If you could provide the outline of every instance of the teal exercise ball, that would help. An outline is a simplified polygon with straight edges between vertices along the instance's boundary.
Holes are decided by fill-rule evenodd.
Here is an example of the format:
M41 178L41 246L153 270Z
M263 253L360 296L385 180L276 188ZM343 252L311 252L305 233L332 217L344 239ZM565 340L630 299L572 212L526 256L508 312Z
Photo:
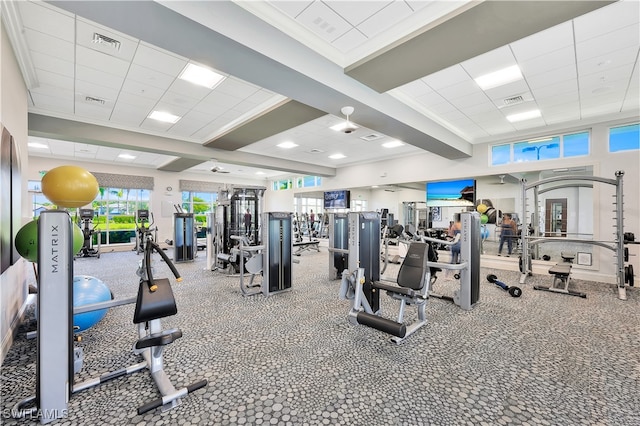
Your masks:
M486 226L482 226L481 229L481 236L482 240L486 240L489 236L490 233L487 227Z
M76 307L112 300L112 295L110 289L104 282L97 278L85 275L79 275L73 277L73 306ZM73 320L74 332L81 332L94 326L105 317L108 309L88 312L74 315Z

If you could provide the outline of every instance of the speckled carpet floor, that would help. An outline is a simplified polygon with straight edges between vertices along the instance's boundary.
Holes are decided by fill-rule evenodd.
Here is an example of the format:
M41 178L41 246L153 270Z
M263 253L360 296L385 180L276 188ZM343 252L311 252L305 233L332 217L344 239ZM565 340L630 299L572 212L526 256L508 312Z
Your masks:
M188 395L176 409L137 415L137 407L159 396L149 375L145 370L72 395L67 417L56 421L55 425L215 425L219 424L476 425L640 425L640 291L629 288L627 301L618 300L615 285L574 280L573 288L589 294L586 299L532 290L534 284L551 285L551 275L529 277L520 299L483 280L491 272L510 285L518 285L518 272L482 270L481 302L468 313L447 301L431 298L427 306L428 324L398 346L380 331L347 323L348 301L338 300L339 281L329 281L327 248L318 252L305 252L293 266L293 291L269 296L242 297L238 277L205 270L205 254L201 251L195 261L177 265L185 280L172 286L178 303L178 314L163 321L166 328L179 327L185 335L165 350L165 370L178 388L206 377L209 386ZM133 305L112 308L102 322L83 333L85 368L75 377L79 381L140 361L130 350L137 334L132 323ZM1 369L2 424L35 424L33 420L7 418L9 409L18 401L34 393L36 342L19 334ZM136 264L139 258L133 251L75 260L75 275L92 275L107 283L117 298L133 296L137 290ZM451 294L458 282L440 277L434 289ZM388 296L382 295L384 313L394 318L399 307ZM20 332L35 329L32 308ZM158 264L155 277L171 277L166 265ZM415 309L408 306L406 320L414 321Z

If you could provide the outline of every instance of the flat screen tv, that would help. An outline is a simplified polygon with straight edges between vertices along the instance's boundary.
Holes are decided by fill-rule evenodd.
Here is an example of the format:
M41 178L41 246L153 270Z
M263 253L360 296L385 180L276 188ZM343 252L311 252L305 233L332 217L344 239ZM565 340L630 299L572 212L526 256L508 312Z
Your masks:
M427 206L431 207L446 206L452 207L459 206L463 207L475 205L475 195L476 183L474 179L465 179L463 180L455 180L432 182L426 182L426 196Z
M328 191L324 192L324 209L348 209L350 206L350 191L346 190L339 190L337 191Z

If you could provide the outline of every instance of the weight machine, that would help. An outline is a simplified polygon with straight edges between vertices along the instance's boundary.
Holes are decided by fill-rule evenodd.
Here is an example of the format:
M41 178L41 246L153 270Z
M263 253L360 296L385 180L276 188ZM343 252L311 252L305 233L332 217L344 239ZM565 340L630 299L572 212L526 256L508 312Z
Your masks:
M159 407L170 409L178 404L180 398L206 385L207 381L203 380L179 389L174 388L163 369L162 354L164 346L181 337L182 333L179 329L162 330L160 319L175 314L177 310L168 279L153 279L151 265L151 254L154 250L161 255L179 281L181 277L171 262L150 237L150 232L146 233L145 254L137 297L73 307L73 280L72 225L68 212L60 210L49 210L41 213L38 223L38 319L36 365L36 395L18 402L11 411L13 416L19 418L39 416L41 424L45 424L66 416L70 395L101 384L107 381L148 368L162 396L138 408L138 415ZM82 348L74 348L73 315L125 305L135 303L134 323L138 325L139 338L134 345L134 352L143 355L144 361L80 383L74 383L74 374L81 370L83 362Z
M97 230L93 225L93 221L95 212L93 209L79 209L79 222L83 235L83 245L76 257L93 257L100 258L100 235ZM93 244L93 238L94 234L97 235L97 240L98 246L96 249Z

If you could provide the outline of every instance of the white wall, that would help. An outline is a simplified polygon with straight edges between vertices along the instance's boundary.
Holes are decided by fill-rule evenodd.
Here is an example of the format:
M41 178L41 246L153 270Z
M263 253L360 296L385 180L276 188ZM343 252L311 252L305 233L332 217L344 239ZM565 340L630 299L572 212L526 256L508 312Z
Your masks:
M0 20L0 62L1 66L0 79L0 121L12 135L16 142L18 150L18 157L21 163L23 195L27 192L26 188L27 150L27 92L17 63L3 25ZM21 259L3 273L0 277L0 335L2 341L1 363L13 342L13 333L23 312L27 295L27 273L29 265L26 261ZM23 212L30 205L23 196L21 202ZM22 219L23 225L28 220Z

